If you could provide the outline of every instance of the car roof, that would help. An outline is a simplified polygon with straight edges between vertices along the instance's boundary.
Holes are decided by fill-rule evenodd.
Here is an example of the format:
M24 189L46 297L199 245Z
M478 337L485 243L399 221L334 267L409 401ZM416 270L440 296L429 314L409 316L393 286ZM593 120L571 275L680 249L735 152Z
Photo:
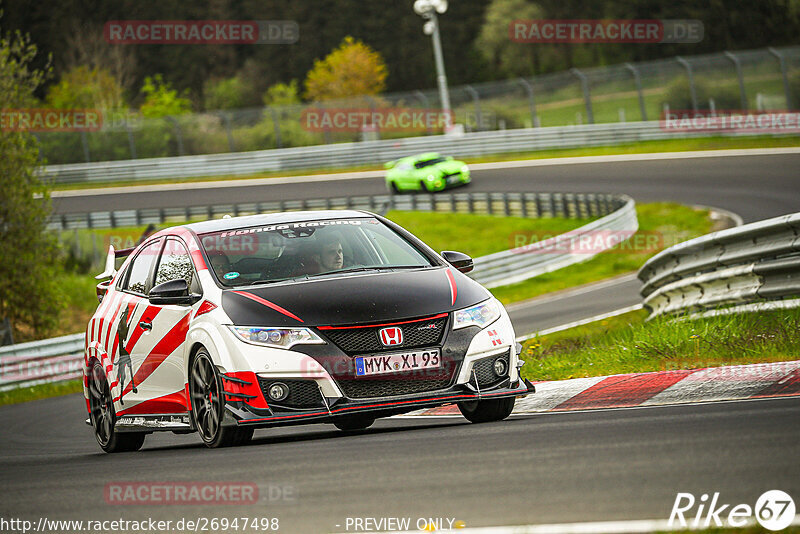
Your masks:
M405 157L396 161L399 162L414 162L436 158L441 156L441 154L436 152L430 152L426 153L423 153Z
M295 211L253 215L211 220L183 225L181 226L198 234L203 234L211 232L217 232L252 226L314 221L318 220L341 219L370 217L375 215L367 211L355 210L317 210L313 211ZM168 233L169 229L162 231Z

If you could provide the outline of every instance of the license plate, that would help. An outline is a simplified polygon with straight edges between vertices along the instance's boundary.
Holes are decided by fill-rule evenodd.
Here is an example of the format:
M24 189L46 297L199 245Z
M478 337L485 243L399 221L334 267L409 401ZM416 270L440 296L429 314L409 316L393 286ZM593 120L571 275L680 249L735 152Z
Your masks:
M428 349L413 352L359 357L355 359L357 376L366 376L386 374L399 373L421 369L438 368L442 366L440 351L439 349Z
M446 180L448 184L451 184L456 183L461 181L461 176L459 175L449 175Z

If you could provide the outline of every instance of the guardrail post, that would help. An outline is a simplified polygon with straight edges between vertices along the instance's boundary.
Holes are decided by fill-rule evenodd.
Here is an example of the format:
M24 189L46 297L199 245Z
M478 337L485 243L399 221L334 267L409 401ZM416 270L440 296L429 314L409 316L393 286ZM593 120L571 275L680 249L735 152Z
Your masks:
M10 345L14 344L12 327L9 320L6 318L0 322L0 346Z
M522 85L526 92L528 96L532 125L532 127L540 127L539 119L536 113L536 109L535 98L533 87L525 78L520 78L516 81Z
M126 123L125 127L126 127L127 134L129 145L131 159L137 159L134 137L133 132L129 124Z
M280 119L279 114L274 107L268 107L271 116L274 128L276 144L277 149L283 147L281 136L281 132L279 122Z
M464 88L470 95L473 99L476 116L476 131L482 131L482 117L480 105L480 100L478 92L470 85L466 85Z
M229 148L229 152L236 152L235 147L234 140L232 134L230 122L230 117L229 113L225 112L220 112L222 117L226 133Z
M185 155L183 142L181 130L178 122L175 118L171 116L167 116L166 119L171 122L172 122L175 132L178 151L178 155L181 156Z
M734 65L736 72L740 91L741 107L742 110L747 110L748 108L745 88L742 69L741 66L741 62L736 55L729 51L724 51L723 53Z
M587 115L588 124L594 124L594 119L592 107L590 91L588 79L578 68L573 68L569 71L580 80L583 93Z
M696 112L698 108L696 91L694 82L693 71L690 63L686 60L680 56L676 56L675 60L686 69L689 84L690 94L692 105L692 110Z
M647 121L647 115L640 75L638 69L634 65L630 63L626 63L625 66L632 74L634 79L637 91L639 103L641 118L642 121Z
M429 98L421 91L416 89L413 93L416 98L422 102L423 108L427 111L430 109ZM429 124L426 130L429 135L433 132L432 128Z
M787 110L793 110L791 90L788 78L787 67L785 58L782 53L773 47L768 48L769 53L778 59L782 75Z
M90 155L87 135L86 131L81 131L81 140L84 153L85 162L90 163Z
M380 139L380 131L377 125L372 120L375 116L376 103L374 99L368 96L365 96L369 103L370 107L370 127L374 128L375 134L375 139Z

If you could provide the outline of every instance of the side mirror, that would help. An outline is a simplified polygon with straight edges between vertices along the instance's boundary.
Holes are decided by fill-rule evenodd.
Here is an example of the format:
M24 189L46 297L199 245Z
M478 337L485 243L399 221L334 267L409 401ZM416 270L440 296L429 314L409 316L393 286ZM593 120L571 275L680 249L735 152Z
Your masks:
M185 279L181 278L174 280L168 281L155 286L149 291L148 299L151 304L162 305L191 305L202 299L201 295L190 294L188 285Z
M460 252L450 251L443 251L441 254L444 259L459 271L463 273L467 273L473 270L474 266L472 258L465 254Z

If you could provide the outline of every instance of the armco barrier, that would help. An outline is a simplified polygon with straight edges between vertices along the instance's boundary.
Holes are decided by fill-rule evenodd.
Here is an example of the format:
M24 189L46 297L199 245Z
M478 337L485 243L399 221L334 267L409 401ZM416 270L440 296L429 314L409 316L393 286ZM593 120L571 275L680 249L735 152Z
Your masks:
M294 201L280 201L231 206L210 206L172 210L144 210L125 212L100 212L58 217L50 221L53 228L88 228L137 225L151 223L182 222L188 219L218 217L227 214L237 215L311 209L365 209L373 211L402 210L471 213L526 217L600 218L569 233L571 240L589 232L622 230L625 236L638 228L634 201L625 195L554 193L455 193L455 194L358 197ZM71 379L81 376L84 338L82 334L68 336L0 348L0 391L47 382ZM469 276L489 287L520 281L589 259L594 254L544 253L528 253L518 250L508 250L475 259L475 269Z
M50 382L62 381L78 378L82 376L81 364L83 360L84 346L84 334L79 334L25 343L21 343L0 348L0 391Z
M707 136L705 132L696 133L663 131L658 120L646 122L612 123L591 125L532 128L469 133L457 136L447 135L417 137L244 152L75 164L51 165L43 169L45 176L56 184L93 183L213 176L237 176L276 171L323 168L335 168L371 164L379 164L418 153L435 151L457 157L532 151L545 149L602 146L642 141Z
M651 312L651 316L696 312L722 307L743 308L756 303L765 303L761 309L769 309L771 302L782 307L800 306L800 213L794 213L761 221L699 237L664 250L647 261L638 274L644 285L641 291L645 305Z

